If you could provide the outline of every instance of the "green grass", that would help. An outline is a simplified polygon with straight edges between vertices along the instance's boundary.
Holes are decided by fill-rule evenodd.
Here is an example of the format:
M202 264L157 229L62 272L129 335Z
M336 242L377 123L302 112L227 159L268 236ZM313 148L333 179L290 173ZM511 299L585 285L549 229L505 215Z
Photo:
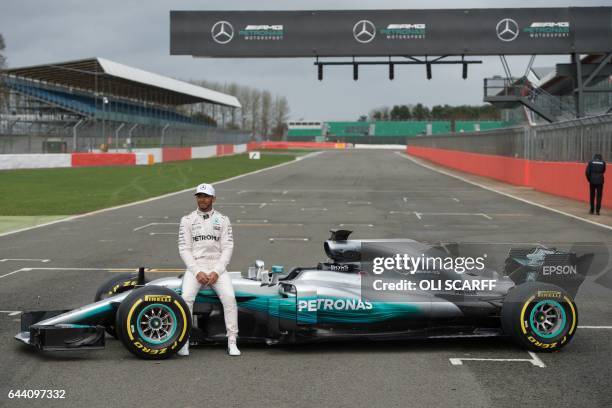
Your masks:
M213 182L256 170L293 160L294 155L262 155L260 160L249 160L247 154L157 164L150 166L78 168L38 169L24 170L8 170L0 171L0 215L26 215L30 216L47 215L65 215L78 214L140 200L192 187L203 182Z

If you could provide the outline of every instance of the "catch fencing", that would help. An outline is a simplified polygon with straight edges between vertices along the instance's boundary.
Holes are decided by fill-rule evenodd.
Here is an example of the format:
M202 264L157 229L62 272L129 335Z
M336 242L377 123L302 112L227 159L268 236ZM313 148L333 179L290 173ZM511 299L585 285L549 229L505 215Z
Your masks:
M252 140L252 136L244 131L224 129L214 127L198 126L152 126L138 125L131 123L103 122L84 119L76 123L72 121L64 124L53 124L25 123L3 117L0 121L0 154L51 153L88 152L99 150L101 145L105 144L110 152L128 149L174 147L206 146L220 144L237 144L246 143Z
M568 162L585 162L590 160L594 154L599 153L607 160L612 158L612 114L603 115L560 122L530 127L516 127L477 132L416 137L407 139L407 145L442 149L501 156L541 161Z

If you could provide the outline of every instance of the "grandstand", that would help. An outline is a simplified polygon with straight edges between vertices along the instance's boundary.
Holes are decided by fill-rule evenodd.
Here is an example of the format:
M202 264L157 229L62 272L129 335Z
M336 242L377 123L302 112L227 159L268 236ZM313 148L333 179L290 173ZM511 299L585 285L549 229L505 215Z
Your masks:
M444 134L452 132L468 132L508 127L507 123L500 121L379 121L367 122L363 121L347 122L290 122L288 130L288 141L316 141L321 140L354 143L392 144L404 144L407 137L438 134Z
M319 141L323 136L323 123L319 121L293 121L288 123L288 130L287 134L289 139L298 141L303 139L306 140L312 140Z
M248 140L249 136L219 129L199 110L204 106L229 110L241 107L239 100L232 96L101 58L91 58L80 60L10 69L2 72L1 80L9 95L0 116L0 153L45 151L49 145L48 141L58 142L61 150L83 151L96 149L103 142L115 147L203 145L221 142L240 142Z

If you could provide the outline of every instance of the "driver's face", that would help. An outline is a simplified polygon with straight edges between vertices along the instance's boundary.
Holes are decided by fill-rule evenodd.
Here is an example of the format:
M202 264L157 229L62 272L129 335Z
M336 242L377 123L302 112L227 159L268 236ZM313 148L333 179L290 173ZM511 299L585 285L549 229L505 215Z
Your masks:
M205 194L197 194L196 197L197 204L199 209L204 212L208 212L208 211L212 210L213 203L215 202L215 198L216 197Z

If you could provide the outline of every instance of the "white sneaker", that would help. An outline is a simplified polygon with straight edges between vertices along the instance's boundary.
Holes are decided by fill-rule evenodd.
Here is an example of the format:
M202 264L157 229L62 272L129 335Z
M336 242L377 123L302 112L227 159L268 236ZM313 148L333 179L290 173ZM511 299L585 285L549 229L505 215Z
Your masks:
M189 343L186 343L177 353L177 355L182 356L189 356Z
M230 356L240 356L241 354L240 350L237 348L236 339L235 337L229 337L228 340L228 344L227 351Z

